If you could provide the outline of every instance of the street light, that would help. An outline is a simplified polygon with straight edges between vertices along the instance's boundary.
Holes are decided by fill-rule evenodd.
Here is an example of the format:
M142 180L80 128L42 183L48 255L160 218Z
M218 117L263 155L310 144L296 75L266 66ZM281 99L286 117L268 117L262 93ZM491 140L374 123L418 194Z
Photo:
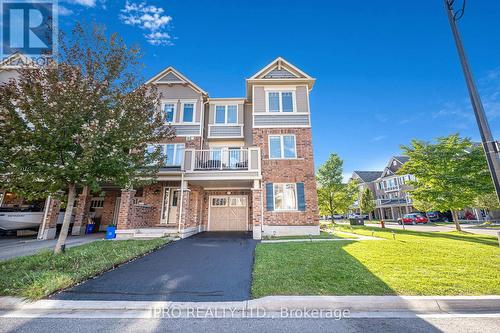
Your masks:
M452 32L464 74L474 112L481 136L483 147L488 165L495 188L498 200L500 201L500 150L492 135L483 107L481 100L474 82L471 69L466 57L464 49L458 29L457 22L464 14L465 4L464 0L460 9L454 11L453 6L456 0L444 0L445 7Z

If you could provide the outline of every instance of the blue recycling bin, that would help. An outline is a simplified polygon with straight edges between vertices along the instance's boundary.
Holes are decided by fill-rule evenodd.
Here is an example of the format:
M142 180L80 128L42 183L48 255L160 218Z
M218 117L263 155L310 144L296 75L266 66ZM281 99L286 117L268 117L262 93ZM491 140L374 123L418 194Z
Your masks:
M106 234L105 239L115 239L116 237L116 226L112 225L108 225L106 229Z
M86 234L90 234L93 233L94 229L94 227L95 225L90 223L88 224L87 224L85 232Z

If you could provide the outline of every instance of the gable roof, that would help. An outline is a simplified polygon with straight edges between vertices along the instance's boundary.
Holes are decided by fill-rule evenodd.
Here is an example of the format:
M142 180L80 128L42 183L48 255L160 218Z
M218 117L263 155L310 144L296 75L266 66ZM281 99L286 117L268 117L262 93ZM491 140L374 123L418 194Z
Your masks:
M194 90L205 95L209 94L181 73L171 66L170 66L165 69L146 82L145 84L156 84L160 83L167 84L183 84L188 85Z
M382 174L381 177L385 177L387 176L396 174L400 167L409 160L408 156L401 155L399 156L392 156L389 161ZM394 165L394 162L396 162L396 165Z
M36 68L33 64L33 62L31 58L19 52L17 52L4 59L0 62L0 71L9 70L16 70L22 68Z
M249 80L254 80L265 79L269 80L278 79L304 79L315 80L313 78L292 64L281 57L278 57L263 68L248 79Z
M354 171L353 174L357 175L363 182L368 183L374 181L380 177L382 175L383 171Z

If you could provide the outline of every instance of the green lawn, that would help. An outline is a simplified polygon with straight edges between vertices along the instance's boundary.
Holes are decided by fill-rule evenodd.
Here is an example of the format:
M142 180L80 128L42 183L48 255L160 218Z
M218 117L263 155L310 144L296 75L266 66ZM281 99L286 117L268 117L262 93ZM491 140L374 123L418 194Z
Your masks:
M254 267L252 291L254 298L269 295L475 295L500 294L500 250L497 239L489 236L452 232L416 232L400 230L363 227L353 227L353 231L358 234L371 236L373 230L376 237L387 238L381 241L350 241L259 244L256 249L256 255ZM338 227L337 230L352 231L347 227Z
M60 290L67 288L80 282L100 274L134 258L159 248L166 244L166 239L155 239L153 240L98 241L67 249L65 253L60 255L55 255L50 251L46 250L33 255L21 257L14 259L0 262L0 295L4 295L25 297L33 300L42 298Z

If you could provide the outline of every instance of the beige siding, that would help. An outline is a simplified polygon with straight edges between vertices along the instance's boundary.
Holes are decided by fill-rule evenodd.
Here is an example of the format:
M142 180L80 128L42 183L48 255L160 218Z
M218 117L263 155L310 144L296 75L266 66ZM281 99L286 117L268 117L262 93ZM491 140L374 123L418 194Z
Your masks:
M245 104L244 109L245 107L244 114L244 137L245 145L248 146L252 146L253 144L253 135L252 131L253 127L252 106L251 104Z
M296 98L297 112L308 112L309 110L308 99L307 95L308 91L306 86L298 86L296 89Z
M254 87L253 98L254 113L266 112L265 105L265 92L264 87L260 86L256 86Z
M11 79L14 79L18 77L19 75L19 73L15 70L11 69L13 70L4 70L0 71L0 83L7 82Z

